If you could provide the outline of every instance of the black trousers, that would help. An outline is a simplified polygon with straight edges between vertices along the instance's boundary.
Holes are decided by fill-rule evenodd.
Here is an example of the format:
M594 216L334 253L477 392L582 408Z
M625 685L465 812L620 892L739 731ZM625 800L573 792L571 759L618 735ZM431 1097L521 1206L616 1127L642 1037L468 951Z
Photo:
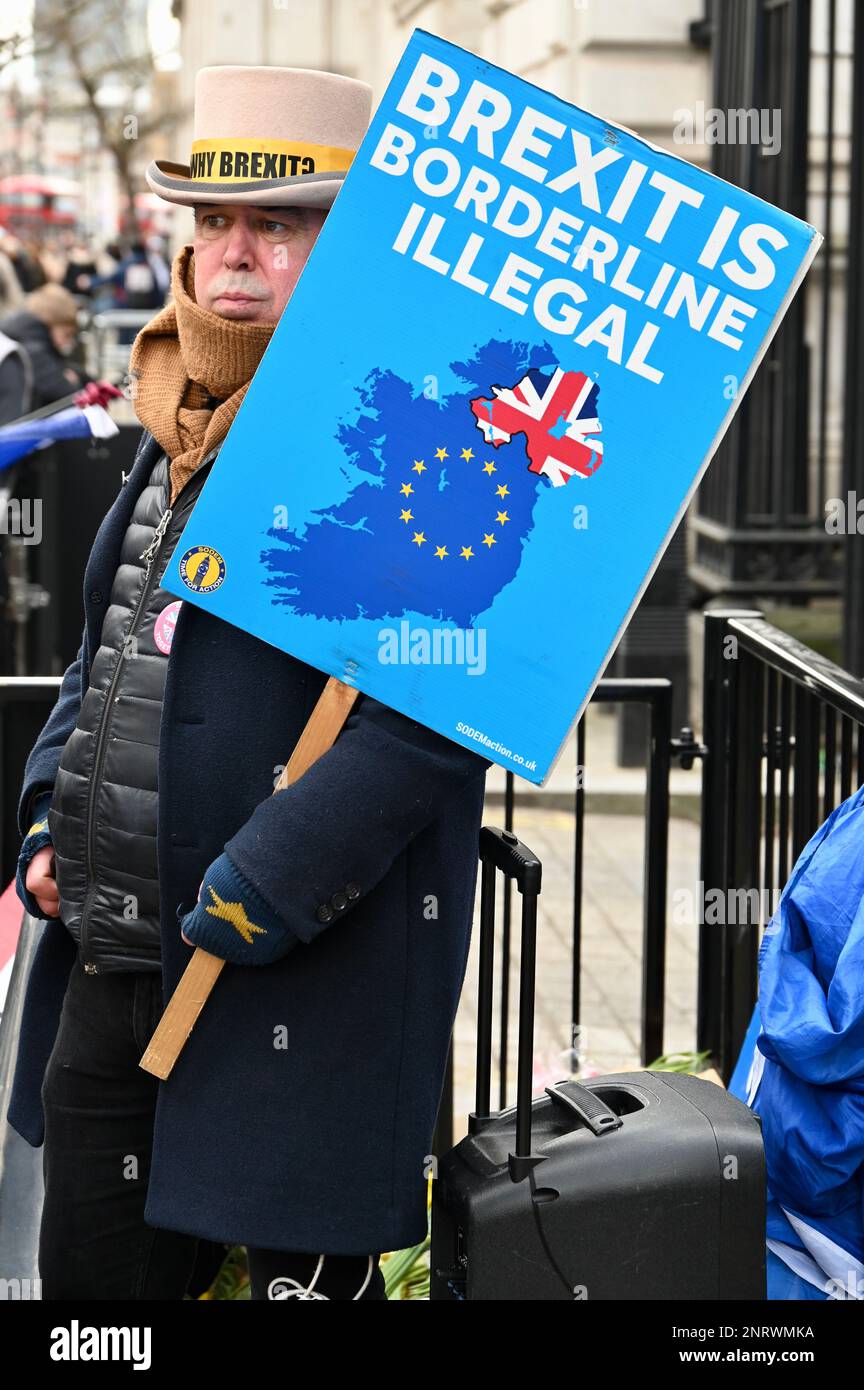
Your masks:
M160 971L87 974L78 960L70 975L56 1039L43 1080L42 1098L45 1115L43 1162L45 1193L39 1240L39 1265L43 1300L183 1300L197 1262L199 1238L153 1227L143 1217L149 1177L158 1079L140 1068L138 1062L163 1012ZM385 1299L379 1255L348 1256L247 1247L252 1299Z

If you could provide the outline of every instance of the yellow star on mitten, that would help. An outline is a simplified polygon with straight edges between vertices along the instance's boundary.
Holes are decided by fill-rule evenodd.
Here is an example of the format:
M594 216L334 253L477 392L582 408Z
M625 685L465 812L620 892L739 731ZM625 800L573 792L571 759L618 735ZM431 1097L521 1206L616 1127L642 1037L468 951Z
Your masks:
M189 945L199 947L213 955L240 965L266 965L275 963L294 949L300 940L263 896L256 886L232 861L224 851L205 871L194 908L189 912L183 912L183 903L178 905L177 912L181 933ZM250 921L249 912L257 921Z
M254 924L248 919L244 905L240 902L226 902L215 891L212 886L208 884L208 889L216 906L207 905L205 910L210 914L230 923L248 944L252 944L252 933L266 934L266 929Z

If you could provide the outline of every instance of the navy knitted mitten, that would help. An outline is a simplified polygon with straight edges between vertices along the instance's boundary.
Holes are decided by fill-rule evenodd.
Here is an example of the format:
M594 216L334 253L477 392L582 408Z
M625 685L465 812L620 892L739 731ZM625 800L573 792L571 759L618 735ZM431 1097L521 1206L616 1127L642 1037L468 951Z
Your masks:
M224 852L211 865L205 874L200 896L194 909L184 915L177 911L181 930L190 941L212 954L232 963L256 965L272 963L284 956L297 944L298 938L278 915L265 902L245 876L238 869Z

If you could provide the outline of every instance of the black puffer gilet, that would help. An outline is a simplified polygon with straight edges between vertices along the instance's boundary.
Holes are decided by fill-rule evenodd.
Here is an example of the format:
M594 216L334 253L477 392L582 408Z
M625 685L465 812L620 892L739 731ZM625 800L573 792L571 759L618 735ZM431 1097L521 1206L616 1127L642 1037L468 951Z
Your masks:
M78 943L80 957L88 973L160 969L160 910L156 847L158 753L162 704L178 597L160 588L160 582L216 453L207 456L169 508L169 463L163 453L137 501L124 538L97 651L76 726L64 747L47 820L55 851L60 918Z

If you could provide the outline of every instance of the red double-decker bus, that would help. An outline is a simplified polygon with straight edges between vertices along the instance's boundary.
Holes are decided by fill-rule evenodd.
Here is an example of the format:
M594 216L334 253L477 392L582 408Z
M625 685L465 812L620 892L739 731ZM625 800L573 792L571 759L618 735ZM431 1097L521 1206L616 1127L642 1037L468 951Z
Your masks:
M75 230L78 219L80 196L80 186L76 181L57 177L23 174L6 176L0 180L0 225L13 233L26 236L40 236L47 232Z

